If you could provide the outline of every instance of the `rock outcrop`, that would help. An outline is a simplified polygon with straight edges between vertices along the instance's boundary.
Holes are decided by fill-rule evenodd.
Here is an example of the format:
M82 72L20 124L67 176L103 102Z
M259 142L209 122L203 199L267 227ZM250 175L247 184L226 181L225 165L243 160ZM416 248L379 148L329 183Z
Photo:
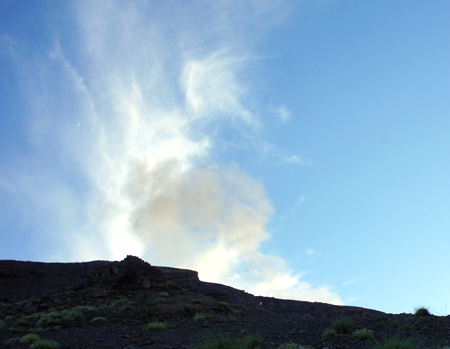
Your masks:
M165 276L167 281L171 282L181 288L188 289L192 289L198 287L201 283L198 277L198 272L192 270L182 269L167 267L161 267L157 266L155 267L163 272Z
M100 266L91 273L88 279L88 285L95 285L110 286L117 289L130 288L142 288L147 289L162 286L166 281L166 279L163 272L157 268L137 257L129 255L122 261L118 262L113 262Z

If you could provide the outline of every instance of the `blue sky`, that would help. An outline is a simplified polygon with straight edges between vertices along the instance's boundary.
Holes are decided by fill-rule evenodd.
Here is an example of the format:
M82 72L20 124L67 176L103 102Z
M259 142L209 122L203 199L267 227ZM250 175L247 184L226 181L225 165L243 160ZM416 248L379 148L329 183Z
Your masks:
M450 245L450 134L450 47L448 42L450 3L443 1L192 1L82 1L66 2L5 0L0 5L0 259L47 261L83 261L97 259L122 259L128 254L138 255L153 264L196 269L203 280L228 284L255 294L360 306L395 313L414 311L415 307L426 306L438 316L450 313L447 249Z

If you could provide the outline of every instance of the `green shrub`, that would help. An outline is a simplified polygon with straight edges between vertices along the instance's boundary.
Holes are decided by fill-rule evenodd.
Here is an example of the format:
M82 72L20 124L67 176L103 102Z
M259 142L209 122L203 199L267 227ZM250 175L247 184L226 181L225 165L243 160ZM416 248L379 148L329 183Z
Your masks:
M74 320L78 318L83 318L83 316L84 312L88 311L92 311L96 310L96 308L92 306L78 306L68 310L63 310L60 314L61 317L62 315L64 320Z
M41 339L38 335L34 334L30 334L23 336L20 340L20 342L23 344L32 344L36 342Z
M39 327L47 327L54 326L60 323L60 320L47 314L48 315L44 315L37 321L36 326Z
M260 346L262 342L261 338L257 335L251 335L240 338L221 333L212 336L208 339L196 347L196 349L254 349Z
M431 315L428 309L429 308L419 307L421 308L416 308L415 311L415 316L429 316Z
M12 327L8 330L12 333L21 333L25 331L21 328L17 327Z
M130 311L135 310L135 302L133 301L128 301L124 306L120 308L120 311Z
M393 320L395 321L392 321L390 325L391 325L391 327L395 328L399 328L400 326L400 322L397 320Z
M14 324L16 326L26 326L28 323L28 321L26 317L21 317L17 319Z
M219 301L218 304L219 305L226 308L227 307L229 307L229 304L227 302L223 301Z
M92 311L96 310L96 308L92 306L88 306L87 305L83 306L78 306L71 309L74 311L78 311L83 312L88 311Z
M337 335L336 331L333 329L327 328L329 329L325 329L322 336L324 340L325 339L331 339L336 337Z
M44 314L45 316L45 313L39 312L40 313L35 313L27 316L25 317L27 320L31 320L39 318L43 316Z
M345 317L343 317L339 319L334 321L332 325L333 328L337 334L346 334L350 333L353 325L353 320L350 319Z
M243 339L243 347L247 349L253 349L257 348L261 345L262 341L262 340L259 336L255 335L251 336L248 336Z
M193 304L198 304L203 303L203 301L199 299L193 299L189 301Z
M299 349L302 347L297 344L292 342L290 343L286 343L279 345L277 349Z
M160 331L165 329L169 326L168 325L167 323L156 322L152 322L154 323L149 323L145 328L146 331Z
M160 296L163 297L168 297L169 295L169 293L167 292L160 292Z
M357 340L358 341L369 339L371 340L375 339L373 330L369 330L364 328L364 329L357 330L353 332L353 338Z
M202 321L206 319L206 316L203 314L196 314L193 319L195 321Z
M45 340L41 339L37 341L30 346L30 349L55 349L59 347L59 343L55 341Z
M392 339L385 339L383 343L376 343L375 349L415 349L419 348L419 345L413 341L412 337L406 341L399 338L394 338Z
M32 329L31 328L31 332L35 333L44 332L45 330L44 328L40 327L36 327Z
M202 343L196 348L200 349L240 349L242 348L237 338L232 337L228 335L220 334L217 335L217 336L209 338L209 339Z
M115 307L120 304L127 303L128 303L128 299L124 298L117 300L112 303L111 306L111 307Z
M277 349L309 349L312 347L306 346L302 346L296 343L292 343L293 342L289 343L285 343L279 346Z
M107 319L104 317L96 317L91 320L91 323L99 324L103 324L107 323Z

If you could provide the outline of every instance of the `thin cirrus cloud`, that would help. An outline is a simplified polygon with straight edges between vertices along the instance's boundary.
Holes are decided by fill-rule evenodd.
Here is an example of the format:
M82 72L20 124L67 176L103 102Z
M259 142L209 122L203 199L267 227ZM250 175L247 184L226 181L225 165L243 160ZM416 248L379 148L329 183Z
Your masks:
M223 164L212 161L219 127L239 124L234 132L243 132L260 138L264 123L254 105L248 102L253 96L250 86L241 76L251 60L256 46L247 41L255 27L265 28L263 23L269 11L278 11L273 5L250 1L235 9L230 2L192 2L190 6L172 6L165 3L132 4L119 1L81 2L77 4L77 21L80 46L77 50L79 64L65 51L62 43L56 43L48 55L47 65L54 70L62 70L66 93L71 92L71 104L76 105L75 111L62 108L68 115L64 121L59 120L61 111L47 106L52 123L58 125L58 135L51 134L45 149L57 153L82 179L80 184L67 181L63 172L57 174L64 198L77 213L69 220L71 227L62 228L65 256L71 259L123 258L126 254L136 254L156 264L198 269L201 279L229 284L258 294L342 304L341 298L326 285L314 287L302 279L302 275L292 275L281 257L264 254L259 247L270 238L265 228L274 211L262 182L255 179L237 163ZM59 99L55 81L47 82L45 91L54 99ZM278 113L281 120L286 123L291 115L286 107L279 107ZM63 221L63 209L53 205L55 220ZM301 159L295 156L283 160L292 163L302 163ZM241 21L250 17L253 21L247 25ZM83 195L74 194L82 185ZM51 198L57 202L63 198L56 195ZM205 31L209 23L212 30Z
M279 118L283 123L287 123L290 119L292 115L292 112L285 106L280 106L276 109L276 113Z

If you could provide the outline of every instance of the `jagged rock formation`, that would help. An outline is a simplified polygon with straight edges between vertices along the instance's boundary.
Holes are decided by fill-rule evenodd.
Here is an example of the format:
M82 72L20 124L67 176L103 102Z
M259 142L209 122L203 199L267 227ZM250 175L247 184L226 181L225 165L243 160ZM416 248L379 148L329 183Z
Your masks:
M94 270L89 276L88 285L101 285L119 289L124 288L141 288L148 289L152 287L158 287L162 285L166 282L166 278L163 272L157 268L137 257L129 255L122 261L118 262L111 262L101 266Z

